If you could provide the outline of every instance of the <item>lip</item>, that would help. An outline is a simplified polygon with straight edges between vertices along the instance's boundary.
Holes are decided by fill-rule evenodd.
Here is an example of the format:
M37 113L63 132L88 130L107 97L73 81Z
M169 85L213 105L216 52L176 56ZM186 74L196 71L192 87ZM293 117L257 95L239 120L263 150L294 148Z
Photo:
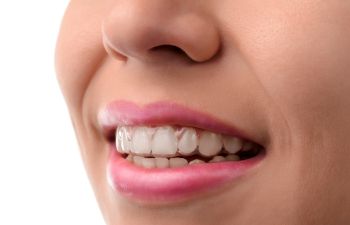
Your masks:
M261 151L259 155L249 159L238 161L200 164L192 165L180 168L154 169L147 169L136 166L123 158L121 154L117 152L115 145L112 141L109 141L109 156L107 166L107 175L109 183L115 191L128 198L139 202L154 203L167 203L183 201L217 189L231 183L239 182L239 178L246 175L261 162L264 157L264 151ZM118 126L123 125L167 125L171 125L190 126L215 132L235 136L247 140L254 141L242 131L230 125L226 124L210 115L196 111L175 103L167 102L156 102L141 107L131 102L125 101L116 101L109 104L99 112L98 120L103 133L110 140Z

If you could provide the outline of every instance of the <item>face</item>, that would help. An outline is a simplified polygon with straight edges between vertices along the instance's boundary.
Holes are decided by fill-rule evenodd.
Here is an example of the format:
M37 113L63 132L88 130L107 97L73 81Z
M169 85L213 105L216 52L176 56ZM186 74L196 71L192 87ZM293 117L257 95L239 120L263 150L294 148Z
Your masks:
M339 0L297 0L287 1L267 0L223 1L206 0L202 1L82 0L71 0L67 9L58 40L56 55L56 69L59 82L67 103L80 146L82 158L107 224L193 224L253 225L258 224L346 224L350 219L350 162L350 41L350 2Z

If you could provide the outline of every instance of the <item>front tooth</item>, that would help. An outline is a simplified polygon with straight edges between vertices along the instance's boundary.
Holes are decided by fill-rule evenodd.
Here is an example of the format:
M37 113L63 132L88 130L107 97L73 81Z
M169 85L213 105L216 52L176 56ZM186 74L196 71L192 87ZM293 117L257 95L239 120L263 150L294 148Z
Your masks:
M169 160L166 158L155 158L155 163L157 168L168 168L169 166Z
M221 135L216 134L211 132L203 131L200 136L199 141L199 151L201 155L208 157L213 156L220 152L220 151L222 148L222 146Z
M132 147L131 151L136 154L145 155L149 155L151 152L151 133L150 128L144 127L139 127L135 129L132 139Z
M122 127L118 127L116 131L116 147L118 151L118 152L123 153L129 153L132 144L131 142L131 138L130 129L129 129L126 127L120 126Z
M183 133L179 141L178 145L179 153L181 153L183 155L189 155L195 151L198 144L198 139L196 130L192 128L184 128L183 131Z
M165 126L167 127L161 127L157 128L152 140L152 154L156 156L173 156L176 154L177 150L177 139L175 135L175 132L173 128L169 126Z
M242 147L243 145L243 143L241 139L234 137L225 136L223 139L223 142L225 150L230 153L233 154L237 153Z
M183 167L187 165L188 165L188 161L186 159L182 158L170 158L169 163L170 168Z

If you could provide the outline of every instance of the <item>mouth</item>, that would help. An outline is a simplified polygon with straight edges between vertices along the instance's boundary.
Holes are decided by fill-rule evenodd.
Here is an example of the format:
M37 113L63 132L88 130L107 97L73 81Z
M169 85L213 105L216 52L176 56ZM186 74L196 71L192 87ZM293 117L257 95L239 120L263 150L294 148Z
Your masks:
M243 132L210 116L173 103L159 102L140 107L130 102L118 101L110 104L99 113L99 122L108 143L110 153L107 168L107 178L111 187L120 194L134 201L146 203L168 203L184 201L215 190L230 183L236 182L259 164L265 156L265 148Z

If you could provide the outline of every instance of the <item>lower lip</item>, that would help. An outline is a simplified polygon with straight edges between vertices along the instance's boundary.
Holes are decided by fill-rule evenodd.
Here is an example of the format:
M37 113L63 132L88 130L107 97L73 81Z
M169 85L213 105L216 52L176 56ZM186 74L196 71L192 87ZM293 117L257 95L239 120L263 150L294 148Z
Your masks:
M197 164L179 168L157 169L148 169L136 166L123 158L116 150L112 144L110 150L109 160L107 168L107 174L109 182L113 189L129 199L139 202L150 203L167 203L178 202L190 199L202 194L209 192L224 186L226 184L235 182L241 177L258 164L264 157L263 153L256 156L250 159L239 161L213 163Z

